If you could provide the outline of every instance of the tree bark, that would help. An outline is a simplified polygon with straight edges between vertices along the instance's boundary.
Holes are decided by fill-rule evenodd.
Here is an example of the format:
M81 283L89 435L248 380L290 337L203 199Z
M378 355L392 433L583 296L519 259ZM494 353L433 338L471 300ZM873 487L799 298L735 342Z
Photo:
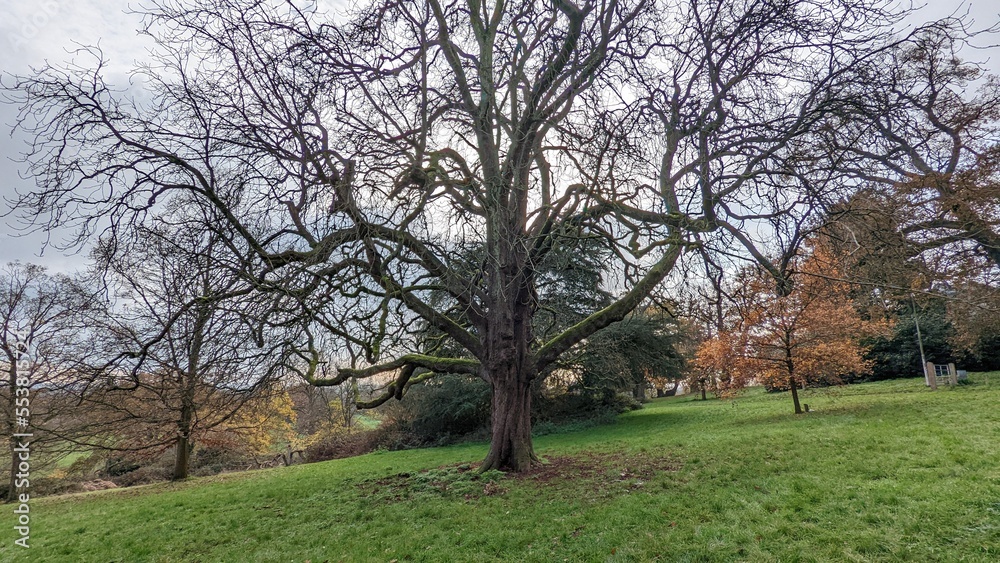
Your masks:
M795 375L795 364L792 353L793 345L792 330L786 330L784 337L785 366L789 377L789 382L794 405L794 410L795 414L803 414L797 391L797 385Z
M9 502L15 502L18 496L17 493L17 489L15 486L18 463L19 463L18 453L13 450L17 447L16 438L11 437L9 447L11 456L10 463L10 478L6 498L5 500Z
M792 396L794 404L794 410L795 414L803 414L798 395L797 390L797 384L794 376L789 376L789 382Z
M174 480L182 480L188 478L188 472L190 456L190 449L189 438L186 436L180 436L175 444L176 451L174 468L172 478Z
M212 315L212 309L206 306L202 306L198 309L193 331L191 344L188 354L186 370L182 373L179 381L181 388L181 410L178 422L178 439L176 445L175 463L172 480L180 480L187 479L191 449L190 439L195 412L195 397L200 374L201 362L201 350L204 343L204 334L205 328ZM203 294L209 294L210 290L206 282Z
M178 422L178 438L175 445L176 450L174 467L172 477L173 480L182 480L188 477L190 457L192 446L190 438L194 407L193 402L193 385L189 383L186 388L180 418Z
M496 470L519 472L528 469L539 460L533 452L531 433L531 381L512 367L507 367L502 374L495 374L492 379L491 441L489 453L481 466L481 471Z

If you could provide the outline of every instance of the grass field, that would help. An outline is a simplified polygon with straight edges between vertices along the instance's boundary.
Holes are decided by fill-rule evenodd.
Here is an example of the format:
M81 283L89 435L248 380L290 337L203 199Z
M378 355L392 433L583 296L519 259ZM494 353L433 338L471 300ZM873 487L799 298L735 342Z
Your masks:
M975 384L931 393L916 379L803 392L812 413L794 417L788 393L769 395L755 389L735 402L682 397L656 401L608 426L537 438L536 451L550 463L525 477L479 476L469 468L486 454L485 444L375 454L349 459L135 488L32 501L30 550L14 546L12 506L3 507L0 559L10 561L129 562L222 561L768 561L1000 561L1000 373L992 373L987 385L982 374L974 375Z

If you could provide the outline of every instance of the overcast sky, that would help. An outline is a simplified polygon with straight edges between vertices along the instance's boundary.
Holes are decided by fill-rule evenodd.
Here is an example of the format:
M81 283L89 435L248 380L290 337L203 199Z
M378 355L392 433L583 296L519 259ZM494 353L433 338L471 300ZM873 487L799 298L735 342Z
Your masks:
M77 44L99 45L110 60L108 82L119 85L127 84L127 73L136 60L141 60L150 45L135 32L142 22L138 16L125 13L130 2L87 0L0 0L0 13L5 15L0 22L0 69L3 73L26 74L31 66L39 66L47 60L56 63L69 60ZM51 247L42 253L43 234L17 236L18 231L11 219L0 217L0 264L14 260L41 263L57 271L70 271L86 263L84 255L67 255ZM20 135L11 136L11 125L17 116L17 108L0 101L0 196L9 197L17 190L29 190L35 183L30 179L22 178L23 173L15 158L24 148L25 138ZM1000 21L1000 4L995 0L979 0L964 4L980 28ZM929 0L922 13L924 21L948 15L960 4L951 0ZM1000 50L994 49L987 66L995 73L1000 73ZM984 60L987 53L977 53L969 58ZM55 232L53 239L58 240L61 235Z

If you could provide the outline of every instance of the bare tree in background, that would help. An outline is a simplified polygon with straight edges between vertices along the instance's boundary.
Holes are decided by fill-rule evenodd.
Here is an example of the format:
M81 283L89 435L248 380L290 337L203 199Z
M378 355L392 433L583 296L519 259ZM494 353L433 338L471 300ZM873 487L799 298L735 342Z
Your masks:
M30 455L31 470L37 475L47 461L58 459L60 453L67 453L62 436L74 434L78 429L73 423L77 406L72 388L78 380L86 354L87 314L96 304L95 296L84 290L82 285L67 277L50 275L40 266L12 262L0 272L0 362L6 375L0 382L0 424L9 438L9 480L5 498L12 500L17 499L19 481L30 482L30 476L17 477L22 454ZM29 451L19 450L19 443L27 443ZM28 437L15 437L17 433Z
M238 297L249 292L232 268L240 264L227 256L215 232L200 230L184 222L166 223L163 217L178 220L176 213L163 216L152 228L138 227L127 252L114 252L113 246L121 241L104 240L95 251L99 263L106 263L106 280L116 302L98 322L103 330L107 357L128 358L127 362L115 361L107 383L100 381L88 386L80 399L88 411L89 443L105 449L124 451L158 451L173 447L175 454L173 480L187 478L191 454L199 438L231 420L247 403L267 401L288 368L287 346L267 320L259 318L260 304Z
M151 100L141 103L103 83L99 51L80 52L75 63L16 80L8 91L23 102L21 126L36 135L27 160L40 186L15 202L25 216L46 227L79 225L81 241L107 220L109 237L120 236L179 193L204 210L204 227L220 229L219 241L245 260L238 270L260 292L294 300L306 334L297 344L304 378L317 385L336 385L356 379L388 378L385 394L361 405L373 407L442 372L474 373L492 386L492 443L482 468L523 470L536 461L530 434L530 384L565 352L634 309L671 273L686 248L757 261L789 291L786 271L818 197L839 179L829 153L816 147L813 129L839 107L835 96L856 65L875 54L902 13L880 0L733 2L610 0L582 2L374 2L337 21L310 5L223 0L188 2L153 1L146 30L159 44L155 60L134 75ZM541 339L531 323L538 305L536 268L554 248L573 252L582 238L596 238L609 250L608 277L614 284L613 302L557 334ZM459 357L419 348L419 332L430 325L466 351ZM336 355L322 354L313 344L318 334L338 342ZM464 258L481 248L481 261L471 272ZM320 365L337 366L330 377L318 376ZM447 299L432 306L432 294Z

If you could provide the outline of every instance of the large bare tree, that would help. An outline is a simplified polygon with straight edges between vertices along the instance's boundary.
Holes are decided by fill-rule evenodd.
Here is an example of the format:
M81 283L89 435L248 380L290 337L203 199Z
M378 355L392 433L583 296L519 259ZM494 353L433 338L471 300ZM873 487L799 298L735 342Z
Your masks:
M260 291L293 300L307 334L297 344L304 378L318 385L335 385L360 378L385 378L385 393L363 407L401 397L410 386L445 371L476 374L492 386L492 443L483 467L522 470L536 461L530 438L530 386L564 353L634 309L672 272L687 248L758 261L789 291L786 271L819 195L839 180L830 154L815 144L814 129L839 107L835 92L856 75L848 71L878 51L900 15L882 0L699 1L605 0L580 2L376 1L335 19L308 2L152 1L145 30L159 45L152 62L134 75L144 97L116 91L102 80L100 52L84 50L70 66L50 67L9 85L24 104L21 125L35 135L28 159L40 187L16 201L25 214L47 227L76 224L83 240L97 227L118 235L179 193L202 208L206 226L222 226L220 240L247 261L239 270ZM607 249L611 303L555 335L537 335L532 324L539 303L537 267L555 248L571 252L598 239ZM465 352L445 355L419 346L429 324ZM339 342L337 354L323 354L312 344L318 337Z

